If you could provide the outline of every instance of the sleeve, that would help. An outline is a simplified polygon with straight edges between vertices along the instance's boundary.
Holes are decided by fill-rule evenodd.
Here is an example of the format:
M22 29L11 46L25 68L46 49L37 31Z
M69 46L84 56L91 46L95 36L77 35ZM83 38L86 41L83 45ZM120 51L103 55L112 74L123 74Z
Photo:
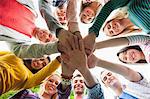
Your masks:
M72 86L70 85L68 86L66 90L62 90L62 84L60 83L57 88L58 92L58 96L59 98L57 99L68 99L70 95Z
M53 73L55 70L56 72L56 68L57 70L60 65L59 61L56 59L54 60L46 66L40 70L40 71L35 74L30 75L25 83L24 88L26 89L39 85L41 82L42 81L47 77Z
M11 43L13 42L9 43L11 42L7 43L13 53L15 53L15 55L21 58L38 58L43 56L44 55L50 55L56 53L58 53L57 46L57 42L52 43L40 44L25 45L24 43Z
M130 0L110 0L110 1L106 3L100 11L98 15L95 20L94 25L93 23L92 27L89 28L89 33L95 33L96 37L98 37L99 33L100 30L103 24L112 11L120 7L122 7L126 5L127 5Z
M55 35L56 33L56 29L61 28L62 28L58 21L52 16L52 12L50 6L50 4L44 0L40 1L42 2L39 2L39 9L42 16L45 20L50 31L54 33Z
M0 56L1 56L9 54L13 54L10 52L4 51L0 51Z
M133 45L138 44L136 45L143 44L144 44L150 40L150 36L142 35L134 35L132 36L128 36L127 38L129 42L129 45Z
M90 88L87 86L88 90L88 99L104 99L103 91L102 91L100 83L97 83L97 84Z

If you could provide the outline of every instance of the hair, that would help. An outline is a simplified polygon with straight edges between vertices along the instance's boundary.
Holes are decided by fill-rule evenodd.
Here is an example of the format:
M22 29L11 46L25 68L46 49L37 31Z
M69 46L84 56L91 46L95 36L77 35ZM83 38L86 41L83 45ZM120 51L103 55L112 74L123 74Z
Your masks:
M104 73L105 70L104 70L100 72L100 78L103 84L105 84L102 79L101 77L102 73Z
M80 74L76 74L73 78L73 79L77 77L82 77L82 75Z
M102 27L103 32L104 30L104 29L108 23L114 20L115 19L121 19L119 20L126 18L128 18L127 7L124 7L120 8L114 11L107 19ZM118 35L121 34L123 34L130 33L134 31L137 32L141 31L141 29L136 27L135 25L133 26L131 26L126 28L120 33ZM113 35L113 36L117 36L117 35Z
M23 59L24 65L34 74L38 72L38 71L42 69L43 68L39 69L36 69L32 68L31 64L32 60L33 59ZM47 56L47 58L49 61L50 63L51 60L49 56Z
M130 49L134 49L142 52L143 53L141 49L138 45L133 45L135 46L128 46L121 49L117 54L118 57L120 61L127 64L128 63L123 61L119 58L119 54L125 52ZM147 63L146 60L142 60L142 59L136 62L137 63Z
M52 74L43 80L40 86L39 94L42 95L44 92L43 83L53 76L55 75L56 76L60 78L61 78L60 75L59 75L55 73ZM58 96L57 92L53 94L51 98L52 99L56 99L57 95Z

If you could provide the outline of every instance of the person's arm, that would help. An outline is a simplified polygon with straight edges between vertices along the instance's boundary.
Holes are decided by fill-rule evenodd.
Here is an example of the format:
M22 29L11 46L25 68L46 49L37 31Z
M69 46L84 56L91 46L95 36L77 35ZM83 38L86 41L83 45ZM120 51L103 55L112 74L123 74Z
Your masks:
M43 56L44 55L48 55L56 53L58 53L57 46L57 42L53 43L39 44L25 45L23 44L25 43L14 43L10 42L8 43L7 43L13 53L17 56L21 58L39 58Z
M44 0L40 0L39 5L39 9L42 16L45 20L50 31L54 33L55 34L56 34L56 30L59 28L62 28L58 21L52 16L52 12L50 6L50 4Z
M100 11L98 15L95 20L94 24L92 26L91 28L90 26L89 33L94 33L96 36L97 38L99 34L99 32L103 24L112 11L120 7L122 7L126 5L131 1L129 0L110 0L110 1L106 3L102 9Z
M24 85L23 89L24 87L25 89L33 87L39 85L41 82L42 81L47 77L53 73L55 70L56 72L56 68L57 70L60 65L59 61L56 59L54 60L50 63L35 74L30 74L28 78L24 84Z
M66 14L67 14L68 28L68 30L72 32L79 31L78 23L77 16L78 12L77 14L77 5L79 1L80 3L80 0L69 0L68 2Z
M100 49L110 47L114 47L124 45L128 45L129 42L127 38L125 37L121 37L119 38L115 38L102 41L96 43L95 48L96 49Z
M62 62L62 73L61 77L62 75L62 80L60 84L59 84L57 88L58 92L59 99L68 99L69 95L70 97L72 87L71 82L74 70L76 69L74 67L74 69L69 66L68 66ZM64 80L66 81L63 81Z
M110 62L100 59L97 58L98 62L97 60L97 65L96 66L104 68L116 73L117 73L125 77L127 80L135 82L140 81L142 78L142 76L137 72L123 65Z

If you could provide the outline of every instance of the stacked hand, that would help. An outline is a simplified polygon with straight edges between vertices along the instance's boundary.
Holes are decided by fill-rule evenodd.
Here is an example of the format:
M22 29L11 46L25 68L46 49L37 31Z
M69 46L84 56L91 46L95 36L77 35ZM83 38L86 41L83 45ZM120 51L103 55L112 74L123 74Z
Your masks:
M90 55L93 51L93 49L95 42L95 36L92 34L90 34L83 39L82 38L79 32L73 33L69 33L69 32L65 30L60 32L62 33L59 37L60 43L59 41L58 48L61 53L61 57L63 61L63 71L72 71L72 72L76 69L80 70L78 71L82 71L86 68L88 68L88 64L90 68L94 67L96 63L93 63L97 61L96 60L96 59L92 57L94 55L90 56ZM68 70L64 70L64 68L65 68ZM95 60L94 62L91 61ZM89 56L89 58L86 57ZM86 61L88 60L89 62Z

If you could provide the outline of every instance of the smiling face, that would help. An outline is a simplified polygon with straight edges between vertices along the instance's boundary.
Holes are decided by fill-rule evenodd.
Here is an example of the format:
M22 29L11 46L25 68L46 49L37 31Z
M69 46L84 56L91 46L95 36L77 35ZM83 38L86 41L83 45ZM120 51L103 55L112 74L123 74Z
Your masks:
M119 80L117 78L112 72L106 70L102 72L101 77L102 82L104 83L106 87L109 87L116 90L117 89L121 88L121 84Z
M35 28L34 31L34 33L33 33L35 37L36 38L40 40L40 41L44 43L49 42L53 40L54 40L54 36L47 30L45 29Z
M123 19L114 19L112 20L107 23L106 24L104 28L104 32L105 32L107 36L115 36L121 34L126 27L121 24L121 20Z
M120 60L126 63L135 63L142 59L142 52L138 50L134 49L128 49L128 50L123 52L118 55L120 56L118 56Z
M95 14L94 10L93 10L89 7L85 7L87 8L84 8L80 15L80 18L81 22L86 24L90 23L94 20L95 16Z
M82 77L77 76L77 78L76 76L73 80L73 86L75 94L84 94L85 86L84 82L84 78Z
M61 80L59 76L55 75L53 75L49 77L44 83L44 85L43 85L45 90L44 90L47 94L52 95L56 93L57 91L57 87L59 84Z
M42 57L44 58L38 58L32 59L31 63L31 67L36 70L38 70L46 66L49 62L48 58L46 57Z

